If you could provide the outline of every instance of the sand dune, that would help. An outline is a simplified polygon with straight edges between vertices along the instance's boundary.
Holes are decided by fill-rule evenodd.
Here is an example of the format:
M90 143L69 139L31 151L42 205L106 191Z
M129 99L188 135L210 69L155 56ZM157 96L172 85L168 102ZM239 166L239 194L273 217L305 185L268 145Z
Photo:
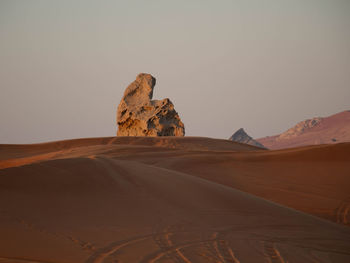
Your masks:
M350 144L311 147L278 151L263 151L254 147L223 140L191 137L179 138L148 138L113 137L72 140L32 145L0 145L0 262L57 262L84 262L88 263L131 262L236 262L350 262L350 227L343 225L349 223Z

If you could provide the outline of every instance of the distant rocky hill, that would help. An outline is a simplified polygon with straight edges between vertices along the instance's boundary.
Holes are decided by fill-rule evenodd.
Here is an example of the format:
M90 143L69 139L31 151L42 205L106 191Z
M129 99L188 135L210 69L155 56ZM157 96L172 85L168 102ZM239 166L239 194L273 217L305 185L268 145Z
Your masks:
M241 143L252 145L257 147L266 149L266 147L252 138L252 137L247 134L243 128L241 128L235 132L229 139L230 140Z
M318 117L302 121L281 134L257 139L257 141L261 143L270 149L276 149L289 148L301 146L323 144L329 144L350 141L350 111L346 111L324 118Z

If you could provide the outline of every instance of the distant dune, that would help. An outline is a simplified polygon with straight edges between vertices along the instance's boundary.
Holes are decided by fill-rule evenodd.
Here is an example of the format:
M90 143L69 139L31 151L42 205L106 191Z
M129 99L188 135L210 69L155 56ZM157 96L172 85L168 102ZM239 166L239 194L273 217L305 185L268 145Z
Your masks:
M296 125L285 132L281 134L258 139L256 140L270 149L279 149L288 148L311 145L326 144L332 144L342 142L350 142L350 111L346 111L324 118L318 117L300 122Z
M31 263L45 262L66 263L107 263L136 262L147 263L234 262L350 262L350 143L313 146L273 151L262 150L256 147L225 140L195 137L109 137L61 141L29 145L0 145L0 262Z

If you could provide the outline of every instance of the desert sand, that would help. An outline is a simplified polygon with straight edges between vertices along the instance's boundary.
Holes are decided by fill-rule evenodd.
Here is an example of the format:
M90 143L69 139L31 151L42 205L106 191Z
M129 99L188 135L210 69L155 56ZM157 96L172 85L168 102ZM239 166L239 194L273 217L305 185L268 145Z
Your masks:
M192 137L109 137L71 140L29 145L0 145L0 262L31 263L118 263L125 262L156 263L219 262L223 263L268 262L350 262L350 143L314 146L272 151L262 150L255 147L226 140Z

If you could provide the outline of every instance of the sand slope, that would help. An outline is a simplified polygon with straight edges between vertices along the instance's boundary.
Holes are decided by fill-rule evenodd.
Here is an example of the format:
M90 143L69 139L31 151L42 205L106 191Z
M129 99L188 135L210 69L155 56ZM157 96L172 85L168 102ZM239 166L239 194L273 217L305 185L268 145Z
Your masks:
M342 224L348 222L349 198L350 144L303 148L280 151L266 151L229 141L204 138L122 138L111 137L74 140L33 145L0 145L0 262L84 262L88 263L109 262L282 262L350 262L350 228ZM328 215L333 208L334 217Z

